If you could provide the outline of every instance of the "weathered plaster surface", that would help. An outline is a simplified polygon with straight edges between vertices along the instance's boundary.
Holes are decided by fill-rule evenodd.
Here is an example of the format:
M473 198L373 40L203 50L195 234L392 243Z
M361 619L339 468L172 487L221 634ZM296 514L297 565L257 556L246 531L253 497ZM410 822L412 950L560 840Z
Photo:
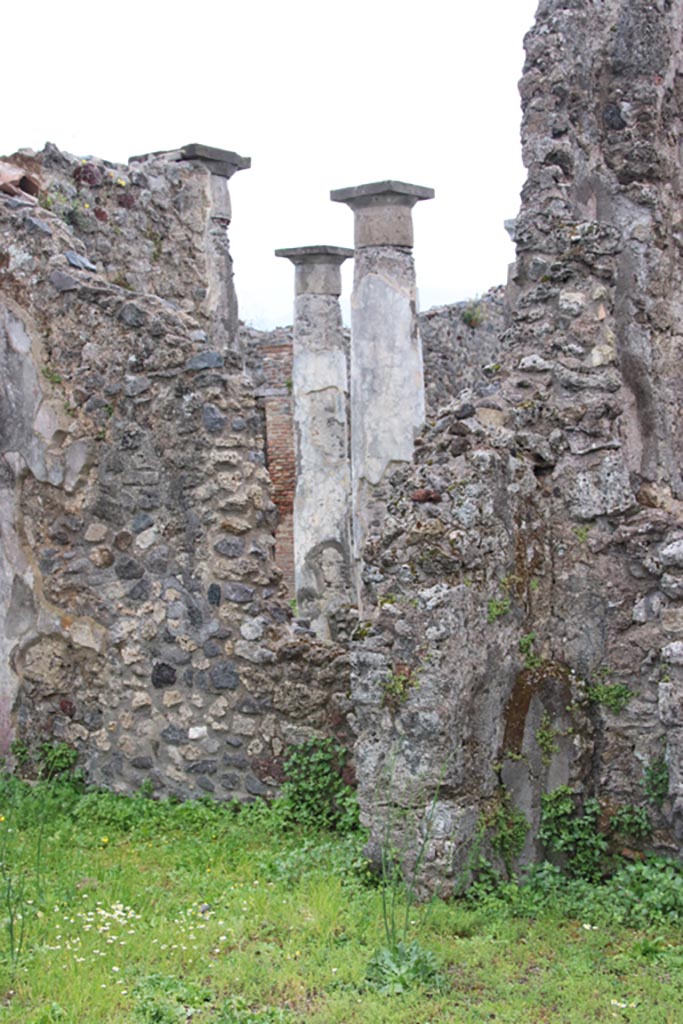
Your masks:
M296 574L298 610L321 638L330 639L330 621L336 612L347 607L351 601L350 580L350 501L351 493L347 413L348 384L340 305L336 296L317 294L297 295L295 312L293 378L294 418L297 448L297 480L294 505Z
M352 303L351 352L351 464L354 552L357 566L369 531L382 517L382 510L375 499L377 485L384 479L390 467L412 459L415 436L424 421L425 409L422 353L416 318L416 290L414 265L411 250L378 246L359 249L356 254Z

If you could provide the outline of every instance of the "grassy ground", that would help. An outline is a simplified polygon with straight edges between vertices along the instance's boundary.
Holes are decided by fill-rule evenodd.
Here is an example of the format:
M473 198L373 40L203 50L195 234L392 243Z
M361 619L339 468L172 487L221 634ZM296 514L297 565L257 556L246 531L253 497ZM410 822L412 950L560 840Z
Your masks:
M0 1024L170 1024L191 1021L201 1024L466 1024L493 1021L515 1024L609 1021L678 1024L683 1020L683 959L677 914L637 931L606 920L602 910L615 894L593 887L581 906L589 909L577 919L563 911L562 899L488 894L475 903L462 900L409 908L406 943L435 956L436 975L425 969L393 996L367 974L373 955L385 945L381 886L368 883L359 836L303 835L283 828L281 819L261 807L240 812L207 804L165 805L141 798L127 799L98 794L78 795L64 787L23 789L3 783L0 829ZM402 924L404 904L395 906Z

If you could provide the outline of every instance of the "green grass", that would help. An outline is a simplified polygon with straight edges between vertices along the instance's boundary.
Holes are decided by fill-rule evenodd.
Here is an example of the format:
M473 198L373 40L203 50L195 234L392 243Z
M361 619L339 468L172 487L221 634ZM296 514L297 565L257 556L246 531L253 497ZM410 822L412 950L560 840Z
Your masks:
M369 877L361 855L362 837L298 832L284 826L282 816L257 805L243 810L203 802L181 805L101 794L81 795L64 785L26 787L0 781L0 1024L357 1024L472 1024L494 1020L508 1024L549 1024L620 1021L635 1024L679 1024L683 1002L682 900L677 899L677 873L663 866L641 871L635 882L655 888L669 879L639 930L620 925L629 875L600 887L561 879L557 872L546 868L529 887L479 885L470 897L410 908L407 941L434 955L438 973L392 997L368 982L368 966L384 943L380 888ZM8 879L23 886L24 945L11 964L5 900Z

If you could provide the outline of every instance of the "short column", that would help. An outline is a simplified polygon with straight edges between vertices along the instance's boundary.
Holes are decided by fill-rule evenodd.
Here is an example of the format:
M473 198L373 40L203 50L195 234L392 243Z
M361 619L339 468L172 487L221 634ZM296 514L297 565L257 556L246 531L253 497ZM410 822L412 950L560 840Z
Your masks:
M199 144L188 144L180 150L179 160L191 160L201 164L210 172L208 180L209 200L209 214L205 228L208 288L205 304L212 323L212 343L223 351L227 363L240 368L244 358L239 341L237 300L234 287L232 258L230 254L227 230L232 217L228 181L235 172L250 167L252 161L233 152Z
M348 383L342 321L339 299L341 291L341 264L353 255L353 250L320 245L276 250L276 255L290 259L295 265L295 304L292 378L296 456L296 483L294 503L294 537L295 583L298 614L309 621L319 640L337 640L337 613L352 601L350 569L350 499L351 495L347 416Z
M425 421L423 361L417 319L417 293L412 249L413 243L412 208L418 201L433 198L434 190L392 180L332 191L331 200L348 204L355 214L355 267L352 299L351 362L351 451L354 537L354 559L359 574L362 549L373 520L383 513L373 505L373 492L392 464L412 461L415 436Z

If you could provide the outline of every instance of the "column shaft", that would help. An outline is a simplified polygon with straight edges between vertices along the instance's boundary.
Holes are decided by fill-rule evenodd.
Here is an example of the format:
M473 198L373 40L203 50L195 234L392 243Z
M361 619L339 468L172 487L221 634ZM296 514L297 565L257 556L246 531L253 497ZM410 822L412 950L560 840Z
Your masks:
M296 264L296 288L292 384L293 388L296 459L296 484L294 504L295 583L299 616L308 619L320 639L336 639L335 615L351 603L350 554L350 479L347 411L348 380L342 320L338 296L341 288L339 266L353 252L332 247L317 246L299 250L278 250L278 255L285 255Z
M388 181L332 192L331 199L347 203L354 210L356 251L352 302L351 379L351 448L354 549L356 584L359 590L362 550L373 520L383 516L383 508L376 507L374 492L393 464L412 461L414 438L424 424L425 407L422 351L417 322L417 294L412 249L413 238L411 209L417 201L433 197L433 190L398 182Z

